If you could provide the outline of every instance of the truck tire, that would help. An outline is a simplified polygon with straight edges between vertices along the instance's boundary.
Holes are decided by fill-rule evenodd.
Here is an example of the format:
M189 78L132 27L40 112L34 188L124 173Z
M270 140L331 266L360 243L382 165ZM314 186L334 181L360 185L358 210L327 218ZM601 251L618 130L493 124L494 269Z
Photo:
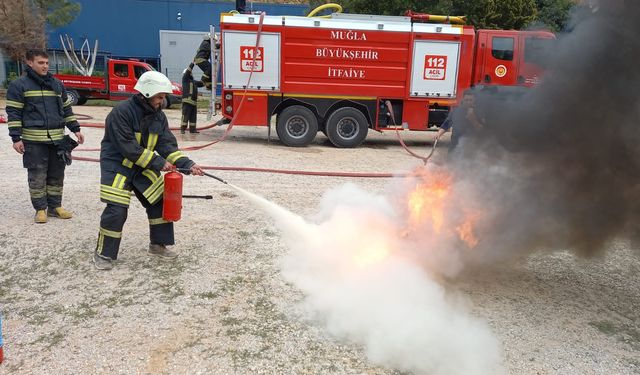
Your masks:
M77 105L83 105L87 103L88 99L88 98L84 96L80 96L77 101Z
M77 105L79 102L80 97L77 91L70 89L72 90L67 90L67 96L71 103L71 105Z
M326 129L326 135L334 146L340 148L353 148L359 146L366 138L368 131L368 121L362 112L355 108L351 107L343 107L333 112L327 120Z
M292 147L302 147L307 145L313 141L318 131L318 120L314 113L309 109L300 105L296 105L285 108L277 117L276 131L280 140L286 145Z

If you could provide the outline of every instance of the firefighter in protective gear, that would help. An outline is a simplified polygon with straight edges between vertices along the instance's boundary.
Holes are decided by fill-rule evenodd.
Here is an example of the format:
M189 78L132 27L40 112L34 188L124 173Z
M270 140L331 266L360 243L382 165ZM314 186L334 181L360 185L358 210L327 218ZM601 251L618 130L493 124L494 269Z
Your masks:
M208 90L212 90L212 66L210 61L211 55L212 39L210 33L206 33L203 37L203 40L200 45L196 53L196 55L193 61L203 72L202 79L203 84Z
M173 224L162 218L163 179L160 172L173 170L177 167L196 175L203 175L203 169L178 150L175 138L169 128L167 118L161 109L167 94L172 92L171 81L161 73L156 71L149 71L142 74L134 88L139 93L116 106L107 117L104 137L101 144L100 164L101 170L100 196L102 201L107 204L102 214L96 248L93 259L95 266L99 269L111 269L118 256L123 227L127 218L130 199L133 192L146 209L150 230L149 254L167 258L174 258L178 254L165 246L174 244Z
M193 63L191 63L188 68L183 71L182 82L182 107L181 130L181 134L184 134L188 126L190 133L198 133L196 128L197 114L197 107L198 87L202 87L204 85L202 81L196 81L193 77L192 73Z
M27 168L29 192L32 204L36 211L34 222L45 223L48 216L52 216L67 219L72 217L72 213L62 207L62 199L65 165L64 157L70 157L69 144L78 144L65 133L65 127L75 134L79 143L83 143L84 137L71 107L71 103L62 83L50 74L48 56L45 51L28 51L26 55L26 74L9 85L7 93L6 110L8 117L8 126L14 149L23 156L23 167Z

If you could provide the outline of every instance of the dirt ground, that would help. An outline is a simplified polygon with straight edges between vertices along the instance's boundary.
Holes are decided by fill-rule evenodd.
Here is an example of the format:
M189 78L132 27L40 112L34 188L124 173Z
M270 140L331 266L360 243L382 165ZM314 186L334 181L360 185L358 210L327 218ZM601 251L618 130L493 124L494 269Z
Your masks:
M4 192L0 207L0 309L2 313L5 361L0 366L0 374L393 374L399 371L371 364L360 345L339 340L303 316L297 305L304 295L281 276L279 260L288 250L270 216L228 187L209 178L185 177L184 194L212 194L213 200L186 200L181 221L175 225L179 259L166 262L146 256L148 226L143 207L133 198L116 268L108 272L97 271L91 262L103 205L99 200L99 169L96 163L76 161L67 169L63 204L76 214L68 221L53 219L42 225L35 224L20 156L12 149L5 125L0 152L0 190ZM583 260L564 252L534 254L511 268L489 269L463 275L453 286L470 300L473 315L487 322L501 344L504 367L509 374L640 374L640 261L626 241L615 242L603 258ZM316 171L365 172L402 172L420 163L402 150L393 133L371 133L366 143L358 149L333 149L322 134L307 148L287 148L278 142L274 130L269 144L265 128L235 127L226 141L203 150L187 153L201 165L272 168ZM314 215L323 192L350 181L367 191L384 194L390 179L353 179L226 171L213 171L217 175L303 216ZM196 135L176 135L181 146L198 145L220 137L225 128L213 128ZM403 133L408 145L425 153L435 133ZM102 122L111 108L78 106L74 112L94 117L90 122ZM86 144L80 147L99 147L103 129L85 127ZM179 109L166 111L173 127L178 124ZM78 156L98 157L96 152L74 152ZM442 158L445 147L437 150L436 158Z

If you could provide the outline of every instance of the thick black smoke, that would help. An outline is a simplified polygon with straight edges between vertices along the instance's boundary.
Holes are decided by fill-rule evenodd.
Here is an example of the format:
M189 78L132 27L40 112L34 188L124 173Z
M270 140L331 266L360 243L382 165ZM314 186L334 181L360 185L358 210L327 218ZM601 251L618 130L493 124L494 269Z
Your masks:
M479 229L482 248L500 255L507 251L527 252L538 249L570 249L582 255L601 255L610 239L624 237L637 239L640 232L640 5L635 1L607 1L596 13L584 12L571 31L559 37L553 48L548 51L546 72L540 85L522 96L506 98L481 90L477 96L478 108L486 113L487 125L484 137L461 144L464 152L454 163L458 177L480 194L480 201L485 203L486 216Z

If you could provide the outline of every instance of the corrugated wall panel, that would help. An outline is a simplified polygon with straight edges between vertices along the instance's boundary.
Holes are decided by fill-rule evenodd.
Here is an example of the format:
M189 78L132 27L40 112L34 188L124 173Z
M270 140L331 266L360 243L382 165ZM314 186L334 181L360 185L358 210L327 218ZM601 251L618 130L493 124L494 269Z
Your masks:
M58 37L62 34L67 34L74 39L77 49L87 38L92 45L98 38L100 50L109 52L116 56L126 56L146 58L159 58L160 53L159 30L208 31L210 23L218 28L220 13L235 9L235 2L217 2L198 0L193 1L179 0L74 0L81 4L83 10L71 24L49 32L49 48L56 49L63 48ZM303 15L307 10L308 6L253 3L253 11L264 11L270 15ZM178 12L181 12L181 21L177 18ZM248 8L252 2L247 2Z

